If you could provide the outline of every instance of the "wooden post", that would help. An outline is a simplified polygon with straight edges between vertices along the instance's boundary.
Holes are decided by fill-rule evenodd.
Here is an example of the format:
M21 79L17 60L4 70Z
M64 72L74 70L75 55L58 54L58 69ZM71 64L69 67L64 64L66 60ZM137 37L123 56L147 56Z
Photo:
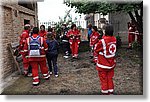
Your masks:
M21 70L18 63L16 59L16 56L14 56L14 49L13 49L11 44L9 44L9 48L11 52L11 54L13 58L15 64L21 76L21 73L22 75Z

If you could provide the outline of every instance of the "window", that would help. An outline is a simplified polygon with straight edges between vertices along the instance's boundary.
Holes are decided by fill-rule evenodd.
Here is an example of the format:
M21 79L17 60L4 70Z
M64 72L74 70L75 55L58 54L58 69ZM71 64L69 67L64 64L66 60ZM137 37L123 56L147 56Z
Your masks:
M24 19L24 25L29 24L30 24L30 20L28 20Z

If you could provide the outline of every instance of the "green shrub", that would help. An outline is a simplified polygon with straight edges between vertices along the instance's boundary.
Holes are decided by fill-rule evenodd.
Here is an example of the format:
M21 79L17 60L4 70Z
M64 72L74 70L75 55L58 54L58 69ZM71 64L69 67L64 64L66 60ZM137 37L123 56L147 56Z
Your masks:
M136 50L141 50L142 49L142 45L141 45L136 41L135 40L132 44L132 48Z
M121 38L120 36L116 36L117 44L116 43L118 49L119 48L120 48L122 43Z

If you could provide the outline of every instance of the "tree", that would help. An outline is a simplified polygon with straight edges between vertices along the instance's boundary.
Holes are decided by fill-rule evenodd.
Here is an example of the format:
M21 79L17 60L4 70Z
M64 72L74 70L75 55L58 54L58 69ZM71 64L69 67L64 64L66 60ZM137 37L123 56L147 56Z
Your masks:
M60 40L60 36L62 35L63 31L63 30L62 26L65 25L66 25L67 29L69 30L72 24L75 24L77 21L77 17L76 17L73 19L70 13L72 9L68 10L65 12L65 13L64 17L60 17L59 15L59 22L57 22L53 25L55 25L56 37L59 42ZM81 30L82 29L81 26L77 26L79 30L80 29Z
M127 12L132 20L135 24L139 33L143 34L143 1L137 2L119 2L121 3L117 2L104 1L96 2L87 2L84 0L81 2L82 1L74 2L76 1L72 2L70 1L72 0L66 0L64 3L68 6L72 8L74 7L76 8L76 12L79 13L87 14L92 13L101 13L103 15L107 15L109 13L119 12L120 11ZM139 12L140 10L140 14Z

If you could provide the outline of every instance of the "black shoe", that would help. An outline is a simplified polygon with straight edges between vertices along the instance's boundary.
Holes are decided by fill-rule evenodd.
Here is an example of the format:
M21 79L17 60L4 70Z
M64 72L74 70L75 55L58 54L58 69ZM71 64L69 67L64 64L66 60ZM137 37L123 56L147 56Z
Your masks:
M128 47L127 50L132 50L132 47Z
M27 77L28 76L28 72L26 71L24 71L24 76Z
M92 57L94 56L90 56L90 59L94 58Z
M48 80L50 79L50 74L49 74L43 79Z

